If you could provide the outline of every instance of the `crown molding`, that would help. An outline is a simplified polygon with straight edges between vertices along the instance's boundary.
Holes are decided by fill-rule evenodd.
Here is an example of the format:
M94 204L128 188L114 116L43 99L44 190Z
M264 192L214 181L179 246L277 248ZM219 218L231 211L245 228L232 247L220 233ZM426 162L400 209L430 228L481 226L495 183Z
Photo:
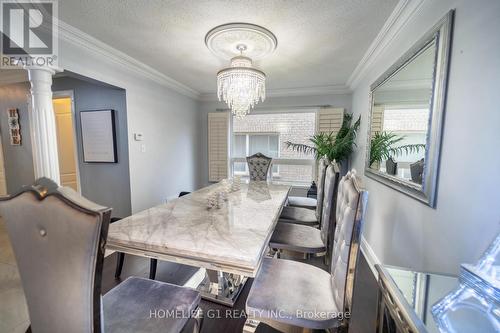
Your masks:
M358 85L370 67L378 57L407 23L411 19L413 15L420 7L424 0L400 0L380 31L355 69L347 81L346 85L352 90Z
M306 87L294 88L278 89L266 90L266 97L282 97L305 96L333 95L349 94L352 92L347 86L343 85L330 85L328 86ZM217 94L215 93L201 93L199 99L199 100L204 101L218 101Z
M432 86L432 79L431 78L427 79L421 79L399 80L389 80L377 87L377 91L398 91L413 90L426 89L430 90Z
M271 97L278 97L301 96L328 95L350 94L351 90L346 86L342 84L343 85L330 85L326 86L306 87L293 88L279 89L269 90L266 92L266 96Z
M199 92L175 80L153 68L122 52L78 29L60 20L57 22L59 38L78 47L87 49L96 54L105 58L115 64L132 71L159 84L191 98L198 99L200 95Z

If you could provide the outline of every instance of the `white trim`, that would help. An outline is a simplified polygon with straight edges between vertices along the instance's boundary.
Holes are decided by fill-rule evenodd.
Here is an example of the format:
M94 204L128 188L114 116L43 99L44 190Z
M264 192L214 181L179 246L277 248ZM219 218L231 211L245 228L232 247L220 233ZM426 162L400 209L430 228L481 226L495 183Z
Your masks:
M301 96L324 95L328 95L335 94L333 95L344 94L350 94L351 90L345 85L341 84L339 85L332 85L312 87L308 87L290 88L269 90L266 92L266 96L271 97L278 97Z
M376 278L378 279L378 273L374 265L381 264L381 262L371 247L368 243L364 236L362 236L361 239L361 250L364 255L365 259L366 259L371 270L375 277Z
M335 95L350 94L352 91L345 85L330 85L326 86L308 87L277 89L266 90L266 97L280 97L303 96L314 96L331 95ZM215 93L201 93L198 100L205 101L218 101L217 94Z
M425 0L401 0L399 2L370 46L365 54L347 81L346 85L352 90L354 90L373 63L399 32L413 16L413 15L423 2Z
M85 48L106 59L129 70L131 70L142 76L147 78L175 91L191 98L198 99L200 94L199 92L173 79L153 68L118 50L72 26L60 20L57 23L59 31L59 38L72 44L78 47Z
M421 79L399 80L391 80L387 81L381 86L377 87L377 91L394 91L417 90L421 90L425 89L429 92L432 88L432 79L430 78L428 79Z

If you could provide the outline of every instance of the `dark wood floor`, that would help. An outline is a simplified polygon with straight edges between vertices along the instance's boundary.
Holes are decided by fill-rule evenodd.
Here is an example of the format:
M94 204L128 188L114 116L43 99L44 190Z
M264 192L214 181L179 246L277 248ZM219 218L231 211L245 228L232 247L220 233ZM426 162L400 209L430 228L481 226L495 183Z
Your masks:
M374 332L375 328L377 284L365 259L362 255L357 272L353 303L352 317L349 332L355 333ZM227 313L228 307L211 302L202 300L201 307L206 315L210 312L211 316L205 315L202 333L241 333L245 320L244 315L245 303L253 280L249 280L245 286L236 303L231 312ZM116 259L116 254L112 254L105 259L103 272L102 289L104 294L129 276L136 276L149 277L149 259L126 255L120 280L115 280L114 274ZM158 262L156 280L178 284L182 284L187 281L197 268L174 265L167 262ZM278 331L264 325L259 325L258 333L273 333Z

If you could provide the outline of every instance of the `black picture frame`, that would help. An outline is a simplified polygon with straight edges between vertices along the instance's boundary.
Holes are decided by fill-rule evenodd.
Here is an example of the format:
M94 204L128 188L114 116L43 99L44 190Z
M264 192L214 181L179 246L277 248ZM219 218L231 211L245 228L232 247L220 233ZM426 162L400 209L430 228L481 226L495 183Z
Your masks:
M115 110L111 109L100 109L96 110L84 110L79 112L80 120L80 128L82 143L82 147L83 163L95 163L99 164L106 163L118 163L117 149L116 128L116 119ZM89 134L84 131L84 115L91 113L103 113L105 112L109 113L111 127L111 131L112 155L110 158L104 158L98 159L88 155L92 154L86 154L86 145L88 138Z

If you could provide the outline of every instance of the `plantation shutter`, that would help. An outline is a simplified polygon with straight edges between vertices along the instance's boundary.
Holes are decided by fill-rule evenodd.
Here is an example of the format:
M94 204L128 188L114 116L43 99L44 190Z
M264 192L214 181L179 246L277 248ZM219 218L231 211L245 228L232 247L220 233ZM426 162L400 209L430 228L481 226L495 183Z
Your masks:
M371 121L370 138L373 139L373 138L377 132L382 132L383 130L384 107L385 106L379 105L374 105L372 110ZM380 164L378 161L373 163L370 167L374 168L378 170L380 168Z
M371 125L371 137L373 138L376 132L382 132L383 130L383 125L384 107L380 105L375 105L373 108L372 114Z
M318 133L329 133L333 132L335 136L340 129L342 124L344 112L344 108L321 108L318 113L317 130Z
M208 152L209 168L208 173L210 182L216 182L228 177L228 153L229 119L229 112L212 112L208 114Z

